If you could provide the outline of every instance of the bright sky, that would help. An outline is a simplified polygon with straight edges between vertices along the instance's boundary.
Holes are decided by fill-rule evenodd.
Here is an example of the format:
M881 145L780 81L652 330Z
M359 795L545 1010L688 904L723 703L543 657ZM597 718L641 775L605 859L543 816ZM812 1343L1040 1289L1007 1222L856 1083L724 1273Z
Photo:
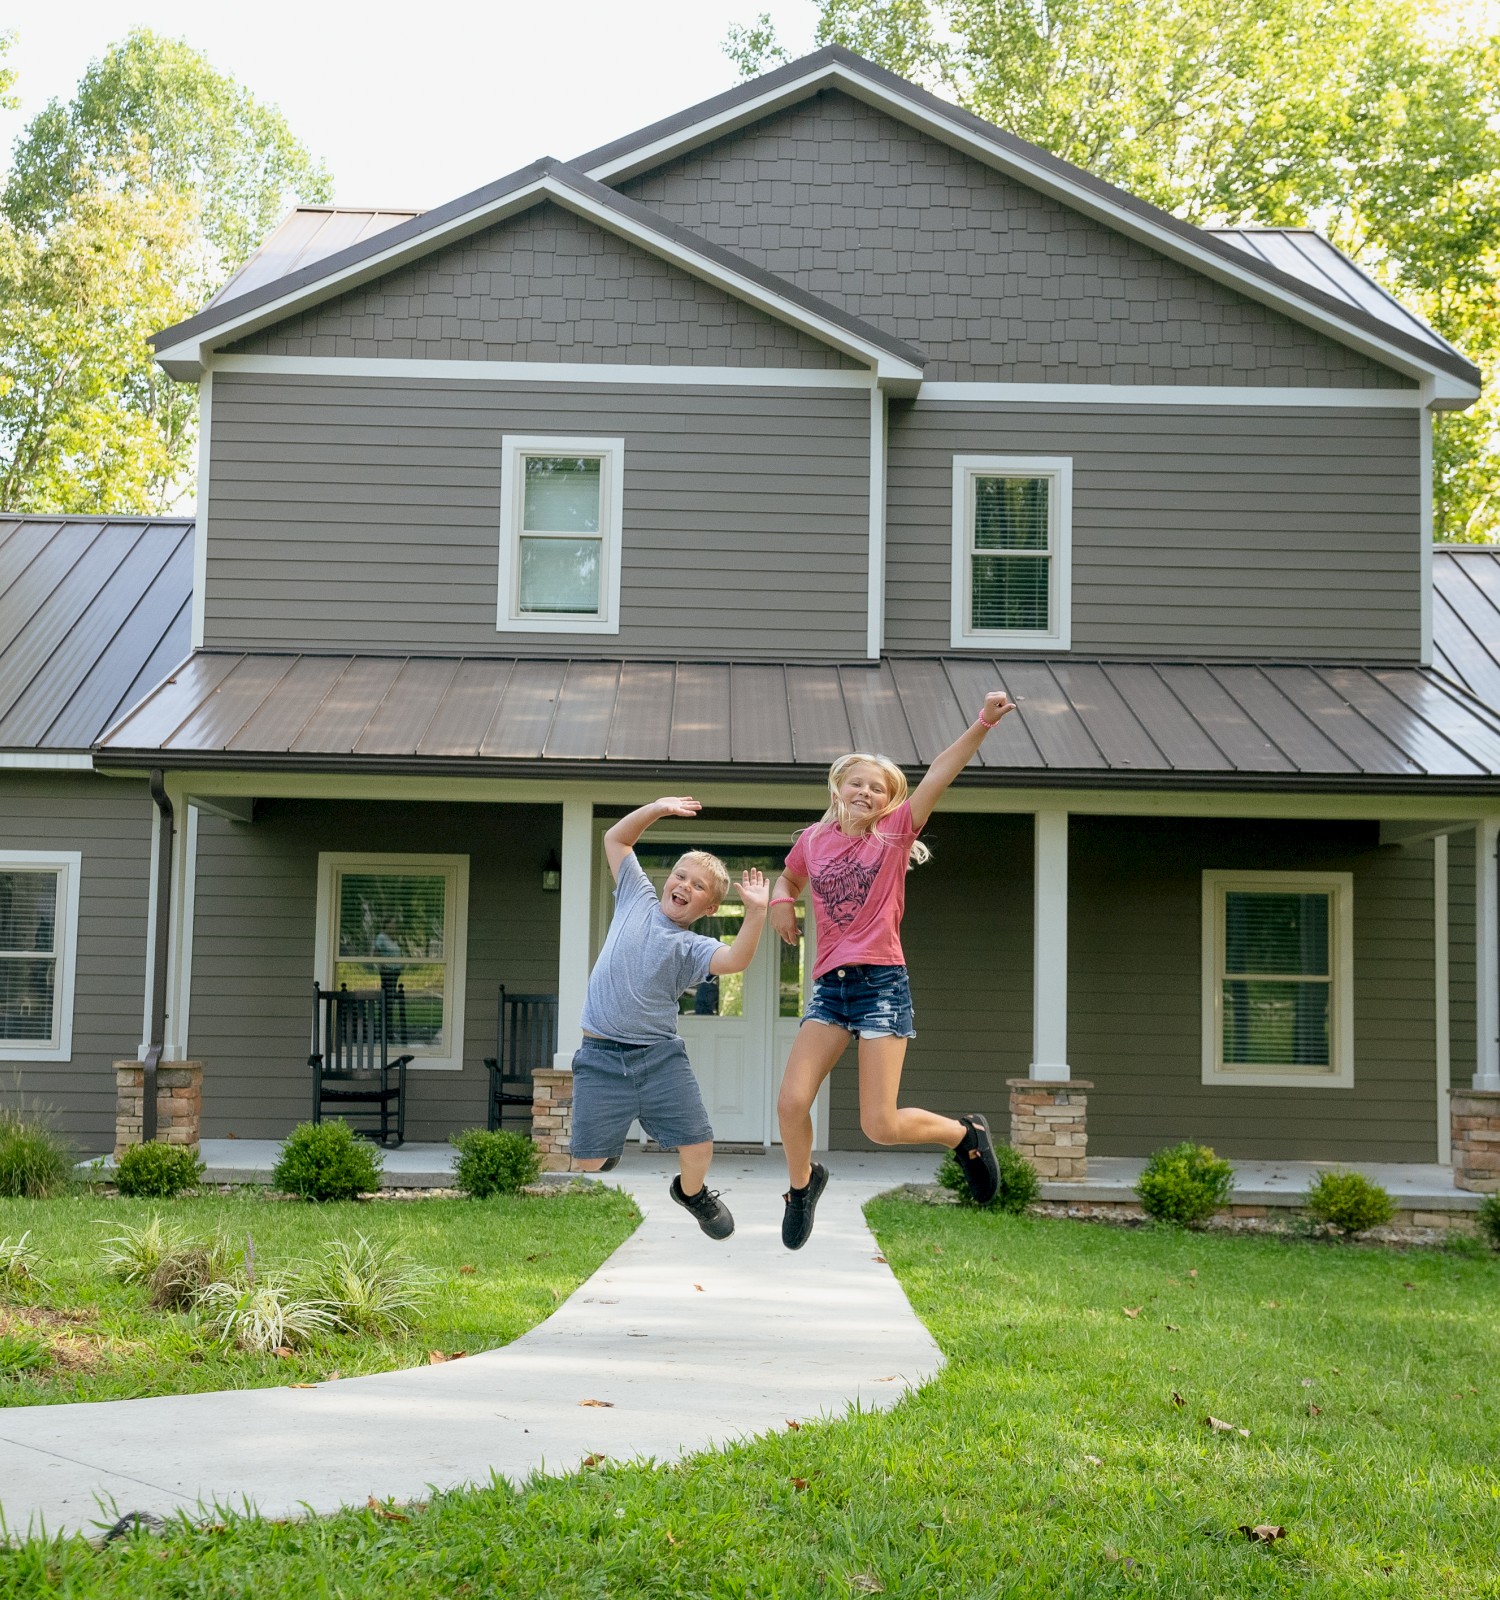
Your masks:
M739 74L719 47L730 25L769 11L794 55L810 50L817 9L810 0L429 0L415 5L373 0L357 5L269 0L231 7L215 0L31 0L0 25L17 33L8 60L18 73L19 112L0 112L0 150L6 158L23 125L52 97L68 99L89 62L135 25L186 40L257 96L282 108L296 134L332 170L335 199L350 204L431 207L547 154L567 159L734 85Z

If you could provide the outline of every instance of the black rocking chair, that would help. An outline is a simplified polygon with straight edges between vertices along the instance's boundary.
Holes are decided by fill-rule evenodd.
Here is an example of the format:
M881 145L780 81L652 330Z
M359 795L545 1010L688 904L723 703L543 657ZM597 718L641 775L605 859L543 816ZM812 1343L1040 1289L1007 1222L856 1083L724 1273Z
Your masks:
M497 1055L484 1060L489 1073L488 1128L492 1131L503 1127L506 1107L522 1107L529 1126L532 1101L532 1076L535 1068L551 1066L557 1043L558 996L554 994L508 994L504 984L499 989L497 1016Z
M409 1053L390 1059L389 1044L406 1042L404 987L352 993L343 985L338 991L326 990L314 982L312 1034L308 1064L313 1074L313 1123L321 1123L325 1109L336 1112L355 1107L357 1114L378 1118L378 1126L350 1126L355 1133L395 1148L403 1144L407 1066L414 1058Z

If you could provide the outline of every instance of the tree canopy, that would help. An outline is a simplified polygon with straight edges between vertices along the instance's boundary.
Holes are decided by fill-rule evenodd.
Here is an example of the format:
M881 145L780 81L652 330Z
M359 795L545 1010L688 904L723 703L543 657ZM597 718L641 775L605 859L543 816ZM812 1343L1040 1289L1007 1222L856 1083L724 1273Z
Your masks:
M193 389L167 378L154 363L148 337L199 308L293 203L327 199L329 176L293 135L283 117L182 42L135 30L88 67L72 100L50 102L23 130L0 196L0 510L119 513L169 510L189 491L196 433ZM0 35L0 96L9 87Z
M818 0L817 42L841 44L1195 224L1316 226L1487 371L1487 393L1473 410L1439 417L1436 444L1439 538L1500 538L1500 101L1500 41L1463 26L1443 0ZM725 50L747 76L788 58L767 15L731 32Z

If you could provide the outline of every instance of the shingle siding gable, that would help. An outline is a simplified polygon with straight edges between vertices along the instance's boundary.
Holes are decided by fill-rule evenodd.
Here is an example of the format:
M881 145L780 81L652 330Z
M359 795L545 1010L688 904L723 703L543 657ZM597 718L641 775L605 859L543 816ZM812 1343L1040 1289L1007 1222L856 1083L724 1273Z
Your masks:
M232 353L314 356L617 363L837 369L858 367L854 360L550 202L360 288L226 347Z
M1411 380L1112 231L845 94L829 91L620 184L621 193L924 349L931 358L925 375L932 380L1403 388Z

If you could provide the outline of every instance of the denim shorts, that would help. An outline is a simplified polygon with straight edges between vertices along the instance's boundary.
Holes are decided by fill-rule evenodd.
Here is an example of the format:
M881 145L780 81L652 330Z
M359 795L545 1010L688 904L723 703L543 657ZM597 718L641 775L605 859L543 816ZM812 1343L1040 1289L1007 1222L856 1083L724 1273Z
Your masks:
M915 1038L914 1017L907 968L902 965L853 965L831 969L815 979L812 995L803 1018L836 1027L863 1038Z
M679 1036L640 1045L586 1037L574 1056L571 1155L582 1160L620 1156L632 1122L638 1119L649 1136L666 1150L713 1140L712 1131L684 1043Z

